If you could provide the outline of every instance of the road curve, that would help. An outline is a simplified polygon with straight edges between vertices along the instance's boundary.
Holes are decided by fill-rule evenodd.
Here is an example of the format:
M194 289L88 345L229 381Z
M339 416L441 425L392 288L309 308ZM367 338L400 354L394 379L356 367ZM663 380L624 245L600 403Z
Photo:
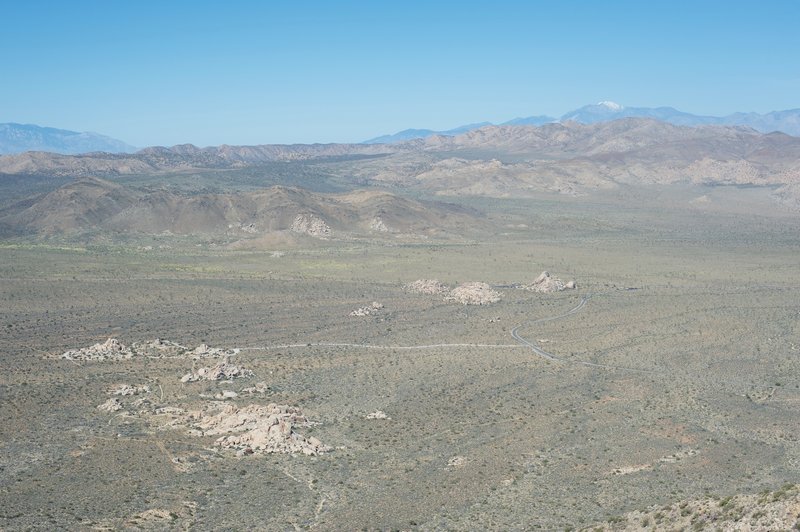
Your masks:
M567 361L542 349L533 343L519 335L519 329L523 327L560 319L576 313L585 306L586 302L591 298L591 294L583 295L580 301L576 306L564 313L559 315L535 320L518 325L511 330L511 336L520 343L530 348L538 355L546 359L553 361L560 361L565 362Z
M560 357L543 349L533 342L520 335L519 329L568 317L581 311L592 297L591 293L582 295L578 304L563 313L553 316L527 321L513 328L510 333L517 344L486 344L448 343L417 345L382 345L351 343L303 343L263 346L239 347L238 351L267 351L281 349L322 347L342 347L383 350L421 350L437 348L462 348L466 347L479 348L509 348L513 349L530 348L536 355L553 362L583 365L592 368L615 370L639 373L656 374L660 372L655 371L601 364L576 359Z
M550 361L583 365L584 366L594 368L653 374L658 372L654 371L601 364L575 359L569 359L557 356L544 350L534 343L523 337L519 333L519 329L530 326L560 319L573 315L581 310L592 296L592 294L586 294L581 297L580 302L574 307L563 313L558 315L534 320L522 323L511 330L511 336L522 345L528 347L537 355Z

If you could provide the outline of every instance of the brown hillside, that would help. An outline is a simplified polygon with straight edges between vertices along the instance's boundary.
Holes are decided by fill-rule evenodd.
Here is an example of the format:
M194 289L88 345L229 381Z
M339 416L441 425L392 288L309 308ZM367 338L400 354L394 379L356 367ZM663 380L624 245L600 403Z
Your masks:
M287 230L304 233L302 221L316 221L336 233L415 233L429 235L460 230L481 225L477 213L451 204L417 201L381 191L361 191L344 194L320 194L297 188L277 186L255 192L232 194L206 194L186 196L162 190L139 190L96 178L86 178L69 184L45 195L20 212L0 213L0 223L19 232L50 234L100 230L154 234L167 231L178 234L229 234L249 237Z

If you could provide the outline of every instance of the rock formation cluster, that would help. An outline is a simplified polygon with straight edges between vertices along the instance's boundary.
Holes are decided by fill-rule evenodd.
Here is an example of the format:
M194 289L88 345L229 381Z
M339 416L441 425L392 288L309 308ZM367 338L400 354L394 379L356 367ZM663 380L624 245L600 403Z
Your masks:
M430 295L437 295L445 293L450 290L448 286L441 282L435 279L420 279L404 285L404 289L409 292Z
M567 289L575 289L577 285L575 281L562 281L561 279L552 277L547 271L543 271L532 283L519 287L525 290L542 293L548 293L566 290Z
M370 306L361 307L350 312L349 316L355 317L359 317L368 316L377 312L383 309L384 305L378 302L373 302Z
M203 380L210 381L225 380L229 380L237 378L245 378L253 376L253 372L242 367L232 364L227 360L211 367L202 367L186 374L181 378L181 382L193 382Z
M294 232L320 238L326 238L331 236L331 228L324 220L312 214L298 214L292 222L290 229Z
M482 282L469 282L461 284L449 292L449 294L445 297L445 301L454 301L466 305L486 305L498 302L501 298L500 293L492 289L490 285Z
M60 356L64 359L78 361L92 361L123 360L132 358L137 355L152 358L222 358L238 354L239 349L229 349L215 348L204 344L192 349L177 343L157 338L151 341L126 345L116 338L109 338L104 342L83 348L68 350Z
M264 453L300 453L308 455L316 455L332 450L315 437L306 437L293 431L295 427L312 425L299 408L285 405L271 404L265 406L253 404L240 408L229 404L218 414L203 417L194 424L194 428L201 431L203 435L222 435L215 441L218 446L237 450L241 454Z

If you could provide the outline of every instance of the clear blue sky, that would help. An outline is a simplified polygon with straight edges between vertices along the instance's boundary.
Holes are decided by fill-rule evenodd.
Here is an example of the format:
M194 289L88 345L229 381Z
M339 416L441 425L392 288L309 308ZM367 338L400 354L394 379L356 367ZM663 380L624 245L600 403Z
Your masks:
M800 1L546 1L340 1L72 1L1 0L0 5L0 122L20 122L108 134L138 146L191 142L199 145L355 141L411 127L445 129L476 121L500 121L537 114L559 115L587 103L610 99L628 106L669 106L699 114L726 114L736 111L767 111L800 107Z

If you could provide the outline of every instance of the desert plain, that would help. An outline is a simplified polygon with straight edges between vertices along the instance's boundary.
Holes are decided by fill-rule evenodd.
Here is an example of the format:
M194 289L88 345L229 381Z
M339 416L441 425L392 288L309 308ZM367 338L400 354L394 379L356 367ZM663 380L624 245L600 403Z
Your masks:
M770 528L798 523L800 356L800 215L774 198L775 185L673 183L619 184L573 195L540 189L526 194L438 194L447 214L424 218L428 227L449 219L447 231L426 232L410 223L403 231L384 231L371 215L361 220L347 208L365 199L346 197L348 223L372 224L367 232L312 234L311 223L249 245L240 239L250 226L233 227L238 236L184 231L114 233L105 228L77 234L8 232L0 246L0 529L508 530L592 528ZM241 423L264 428L245 414L274 407L270 420L295 447L249 447L238 428L220 429L220 414L241 415ZM406 286L418 280L435 280L450 289L466 282L485 282L500 300L484 305L465 305L440 293L417 293ZM73 353L112 338L125 346L147 346L100 360ZM524 289L544 271L577 287L551 293ZM62 184L30 181L21 197L48 193ZM201 175L184 176L179 186L203 186L192 194L214 193ZM242 371L211 380L202 377L223 363ZM116 176L114 182L145 187L154 178ZM12 217L35 204L4 202ZM413 201L426 199L425 190L417 188ZM382 207L383 219L401 215ZM250 181L241 190L260 190Z

